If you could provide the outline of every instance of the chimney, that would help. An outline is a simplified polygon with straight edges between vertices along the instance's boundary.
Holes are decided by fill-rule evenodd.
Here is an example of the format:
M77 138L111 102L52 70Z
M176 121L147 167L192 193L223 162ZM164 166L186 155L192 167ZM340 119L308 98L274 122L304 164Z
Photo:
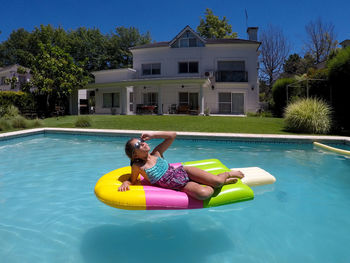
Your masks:
M258 37L257 39L257 35L258 27L249 27L247 28L248 40L257 41Z

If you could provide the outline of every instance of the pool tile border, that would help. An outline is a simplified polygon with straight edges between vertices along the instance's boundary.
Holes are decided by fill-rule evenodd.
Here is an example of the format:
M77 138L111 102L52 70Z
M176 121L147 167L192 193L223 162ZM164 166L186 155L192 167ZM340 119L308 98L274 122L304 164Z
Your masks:
M192 132L177 132L177 137L180 139L212 140L244 141L257 142L273 142L296 143L311 143L315 141L325 143L337 143L350 145L350 137L340 136L322 136L300 135L286 135L264 134L251 134L229 133L214 133ZM4 133L0 134L0 141L16 138L40 134L62 134L85 135L112 136L124 136L129 137L136 136L140 136L141 131L137 130L122 130L100 129L89 129L67 128L37 128L35 129L31 129L12 132Z

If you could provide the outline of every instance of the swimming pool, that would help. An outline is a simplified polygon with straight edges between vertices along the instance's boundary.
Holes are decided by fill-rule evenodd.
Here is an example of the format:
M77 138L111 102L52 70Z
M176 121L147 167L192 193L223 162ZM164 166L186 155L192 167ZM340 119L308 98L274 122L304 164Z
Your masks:
M0 142L0 262L218 262L349 262L348 245L350 241L350 158L316 148L311 144L276 143L194 140L176 140L173 145L166 153L166 158L172 162L213 158L219 158L228 168L258 166L274 175L278 181L273 185L254 187L255 200L208 209L171 211L128 211L111 208L98 201L93 192L95 183L104 174L121 166L126 166L128 161L123 152L126 137L111 137L61 134L40 134Z

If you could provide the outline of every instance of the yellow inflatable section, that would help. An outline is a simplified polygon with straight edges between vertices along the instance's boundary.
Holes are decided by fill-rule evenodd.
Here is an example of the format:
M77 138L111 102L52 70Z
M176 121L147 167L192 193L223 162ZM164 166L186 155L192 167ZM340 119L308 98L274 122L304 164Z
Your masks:
M131 173L131 166L120 168L112 171L100 178L95 187L95 193L99 200L113 207L122 209L137 210L142 210L146 209L146 201L145 192L142 185L131 185L129 189L133 191L119 192L118 188L122 183L122 182L128 178Z

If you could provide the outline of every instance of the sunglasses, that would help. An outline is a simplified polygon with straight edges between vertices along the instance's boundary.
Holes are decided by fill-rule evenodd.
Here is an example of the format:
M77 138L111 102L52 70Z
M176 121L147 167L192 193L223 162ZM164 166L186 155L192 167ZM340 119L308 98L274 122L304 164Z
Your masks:
M141 143L145 141L144 140L140 138L141 139L137 139L139 140L134 144L134 148L137 149L139 149L141 147Z

